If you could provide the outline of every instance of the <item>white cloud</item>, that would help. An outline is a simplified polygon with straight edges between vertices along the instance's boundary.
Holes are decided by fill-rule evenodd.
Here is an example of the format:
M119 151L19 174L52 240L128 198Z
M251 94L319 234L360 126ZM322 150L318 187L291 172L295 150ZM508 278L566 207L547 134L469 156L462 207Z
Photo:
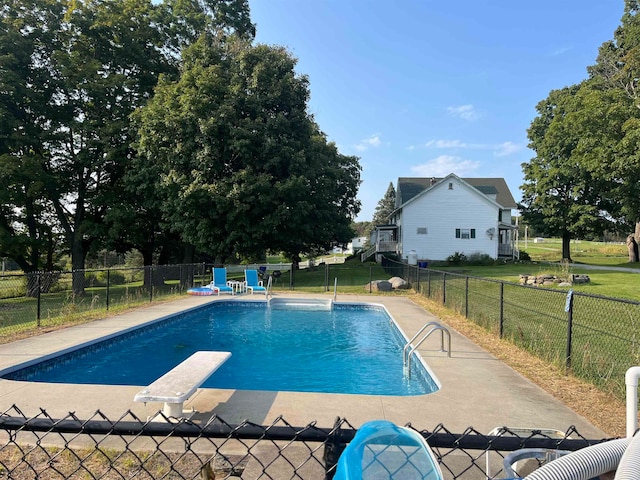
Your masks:
M468 148L469 145L459 140L429 140L425 145L426 147L443 148Z
M521 146L509 141L507 141L497 146L494 152L495 157L501 157L510 155L520 150Z
M468 121L472 121L478 118L478 115L473 105L467 104L468 105L454 106L447 107L447 110L451 115L456 116Z
M364 151L372 147L376 148L381 145L380 134L374 134L368 138L363 140L358 144L353 147L358 151Z
M562 47L558 48L552 52L552 56L558 56L563 54L573 49L573 47L569 46L564 46L566 47Z
M471 160L467 160L460 157L447 155L442 155L434 159L430 160L422 164L410 168L412 172L419 176L426 177L437 176L435 177L442 177L454 172L457 176L466 176L477 170L481 162Z
M446 149L459 149L482 150L493 150L494 157L501 157L510 155L518 151L522 148L519 144L509 141L504 142L500 144L488 144L466 143L458 139L452 140L441 139L439 140L430 140L423 145L427 148Z

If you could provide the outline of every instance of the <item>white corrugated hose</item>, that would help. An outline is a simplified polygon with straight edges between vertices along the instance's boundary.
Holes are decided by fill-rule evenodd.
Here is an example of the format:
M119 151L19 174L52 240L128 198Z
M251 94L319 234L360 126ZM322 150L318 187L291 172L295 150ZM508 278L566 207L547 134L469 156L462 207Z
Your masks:
M640 434L636 434L631 441L629 445L626 449L619 463L614 480L637 480L640 476Z
M525 480L589 480L602 474L614 471L618 466L624 453L632 440L628 438L624 438L593 445L571 453L546 464L526 477ZM636 476L620 478L638 480L639 476L636 469Z

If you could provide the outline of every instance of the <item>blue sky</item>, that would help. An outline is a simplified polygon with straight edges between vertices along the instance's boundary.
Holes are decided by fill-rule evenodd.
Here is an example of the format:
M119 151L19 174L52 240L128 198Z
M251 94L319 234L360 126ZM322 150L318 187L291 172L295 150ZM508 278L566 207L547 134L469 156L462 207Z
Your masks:
M577 83L587 77L586 67L594 63L601 43L611 39L623 13L624 0L540 0L527 2L494 0L249 0L252 20L257 26L256 42L284 46L298 59L297 72L309 76L311 96L309 110L330 140L336 143L341 153L360 156L363 183L358 194L363 206L357 221L370 221L378 201L383 197L391 181L395 185L398 177L441 176L453 173L463 177L504 177L517 202L521 199L522 165L534 155L527 147L527 129L535 116L535 107L551 90Z

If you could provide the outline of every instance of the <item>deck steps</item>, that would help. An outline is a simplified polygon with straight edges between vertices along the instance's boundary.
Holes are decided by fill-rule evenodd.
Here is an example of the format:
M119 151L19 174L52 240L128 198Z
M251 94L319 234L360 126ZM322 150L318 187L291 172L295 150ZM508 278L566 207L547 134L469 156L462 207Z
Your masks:
M333 305L333 299L329 298L325 299L319 299L275 298L269 298L268 305L270 309L285 309L308 310L331 310Z

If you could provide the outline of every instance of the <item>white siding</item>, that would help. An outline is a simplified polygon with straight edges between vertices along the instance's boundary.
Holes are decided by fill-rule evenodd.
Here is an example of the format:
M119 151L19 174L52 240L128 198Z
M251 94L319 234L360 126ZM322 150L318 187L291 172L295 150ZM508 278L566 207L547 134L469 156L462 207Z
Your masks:
M456 252L468 255L476 252L489 254L492 258L497 258L498 234L498 207L494 204L453 179L439 184L404 207L402 213L401 241L402 255L405 259L409 251L415 250L419 259L430 260L443 260ZM476 230L476 239L455 238L456 228ZM427 227L427 234L417 234L418 227ZM486 232L492 227L495 232L492 239ZM453 189L449 189L448 184L453 182Z

